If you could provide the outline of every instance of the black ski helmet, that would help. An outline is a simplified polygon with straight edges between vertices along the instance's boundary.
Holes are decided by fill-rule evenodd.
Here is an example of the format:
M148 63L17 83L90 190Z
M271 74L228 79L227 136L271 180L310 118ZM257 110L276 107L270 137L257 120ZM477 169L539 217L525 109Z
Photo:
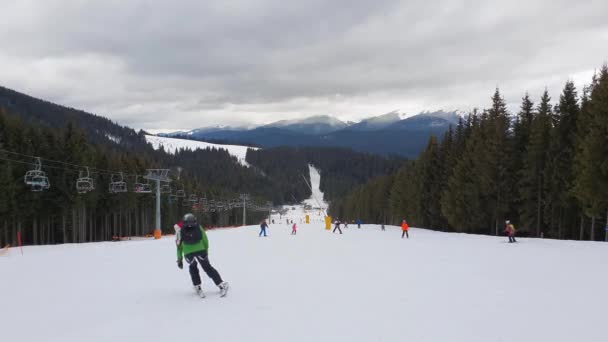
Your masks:
M197 220L196 216L190 213L188 213L184 215L182 220L183 224L189 226L193 226L197 224Z

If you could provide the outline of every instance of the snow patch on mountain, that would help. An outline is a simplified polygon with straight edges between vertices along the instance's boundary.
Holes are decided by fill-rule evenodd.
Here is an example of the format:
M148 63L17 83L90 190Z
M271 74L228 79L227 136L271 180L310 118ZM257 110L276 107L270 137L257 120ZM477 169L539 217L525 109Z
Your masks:
M217 149L223 149L228 151L228 153L236 157L241 165L250 166L246 161L246 153L249 148L256 150L258 148L236 145L223 145L204 142L184 139L147 135L145 136L148 143L152 144L154 149L158 149L162 146L167 153L174 153L180 149L187 149L191 150L216 148Z

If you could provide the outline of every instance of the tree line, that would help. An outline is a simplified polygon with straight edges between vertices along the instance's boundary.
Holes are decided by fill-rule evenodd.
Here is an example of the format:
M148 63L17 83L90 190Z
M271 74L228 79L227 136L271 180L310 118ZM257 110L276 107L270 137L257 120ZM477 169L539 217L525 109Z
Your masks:
M93 142L89 140L86 132L70 122L62 129L23 120L23 115L14 114L15 107L0 106L0 246L17 244L17 232L21 232L23 244L52 244L56 243L102 241L119 237L150 234L155 226L155 193L134 193L133 188L135 181L145 183L146 169L170 168L173 180L171 185L173 193L182 189L189 194L216 200L235 198L242 192L250 192L254 200L262 203L271 199L276 187L270 180L239 164L236 159L223 149L187 150L178 151L175 155L152 150L151 146L138 143L124 145ZM166 194L162 198L162 230L166 233L172 231L172 226L185 212L193 210L192 206L181 198L175 199ZM24 174L35 167L32 156L42 157L42 169L49 178L51 185L47 191L33 192L24 182ZM233 225L242 223L242 208L227 211L208 213L197 212L203 225ZM78 194L75 183L85 168L77 166L88 166L96 188L88 193ZM123 193L109 193L109 183L119 178L118 172L124 172L129 192ZM266 214L253 212L247 214L249 223L256 223ZM184 169L180 178L176 177L178 167Z
M246 158L247 162L256 167L260 172L269 177L284 191L281 203L297 203L310 197L311 192L306 183L310 184L309 165L313 165L321 173L320 189L324 194L326 200L332 201L345 195L354 187L361 185L378 176L392 173L405 163L405 160L399 157L388 157L341 148L307 147L278 147L273 148L254 150L249 148Z
M590 83L579 92L571 80L566 83L558 99L553 102L546 89L536 105L527 92L523 97L519 111L514 115L510 114L498 88L494 93L490 107L481 111L475 110L460 121L457 126L448 130L441 138L431 137L426 148L418 157L390 175L379 177L332 202L330 212L335 216L347 219L361 219L368 222L383 222L396 224L405 218L412 225L435 230L496 235L501 233L505 220L514 221L521 235L562 239L598 240L604 237L603 227L608 219L608 69L605 64Z

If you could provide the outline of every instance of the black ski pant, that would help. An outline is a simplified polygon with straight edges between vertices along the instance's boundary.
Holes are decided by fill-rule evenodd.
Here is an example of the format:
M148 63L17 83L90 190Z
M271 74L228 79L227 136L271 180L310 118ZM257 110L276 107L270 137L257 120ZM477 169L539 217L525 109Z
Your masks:
M341 235L342 233L342 232L339 225L336 225L333 231L332 231L334 234L337 229L340 233Z
M190 273L193 285L196 286L201 284L201 280L198 269L197 264L200 264L201 267L205 272L213 281L217 285L221 284L223 281L220 275L216 269L210 264L208 257L208 253L205 249L204 251L195 252L187 255L185 257L186 262L189 264L189 273Z
M509 236L509 242L516 242L515 237L513 236Z
M409 238L409 234L407 230L404 230L402 234L402 238L405 236L407 236L408 240Z

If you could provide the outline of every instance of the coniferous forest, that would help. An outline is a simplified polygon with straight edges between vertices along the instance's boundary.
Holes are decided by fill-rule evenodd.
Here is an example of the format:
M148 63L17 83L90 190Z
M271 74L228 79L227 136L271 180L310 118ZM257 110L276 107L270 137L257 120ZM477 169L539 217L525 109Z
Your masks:
M240 192L251 192L251 200L261 203L272 199L271 195L280 192L278 185L246 168L239 165L235 158L224 150L212 149L189 151L179 151L175 156L159 151L112 147L88 141L85 133L69 122L64 130L26 123L17 116L0 107L0 199L0 244L16 245L17 232L21 232L23 244L51 244L55 243L101 241L120 237L149 235L155 226L155 202L154 185L143 178L147 169L167 168L171 170L173 181L169 184L171 192L162 195L162 231L169 234L172 230L172 224L187 211L192 211L196 208L190 196L195 196L197 201L203 198L225 202L238 197ZM242 220L242 208L208 213L196 212L205 226L241 224ZM42 170L51 184L47 191L33 191L24 181L24 175L35 167L34 155L40 157ZM89 175L95 188L85 193L78 193L76 185L78 179ZM125 181L128 192L110 193L109 186L112 181ZM252 212L248 213L248 222L254 223L264 217L266 212ZM136 193L135 188L137 183L152 187L150 192ZM184 190L184 197L175 196L179 190Z
M359 219L372 223L381 222L397 224L406 218L410 225L444 231L497 235L502 233L505 219L515 223L519 235L563 239L602 240L608 236L604 229L608 218L608 69L605 64L585 89L576 89L572 81L566 82L558 99L552 99L546 90L535 102L531 94L524 94L519 111L510 114L500 91L496 90L487 109L473 111L440 138L430 137L426 148L416 160L410 162L392 174L376 178L352 191L347 195L332 202L330 212L337 217L350 220Z
M585 89L576 89L572 82L566 82L558 99L552 99L546 90L536 101L532 94L524 94L518 113L510 113L497 88L488 108L471 112L441 137L430 137L426 148L416 160L390 158L338 148L274 148L247 151L247 160L253 167L244 167L224 149L182 150L174 154L154 150L145 140L145 133L120 126L104 118L30 97L5 88L0 89L0 246L16 244L17 232L21 232L24 245L108 240L117 237L149 234L154 226L154 193L108 193L108 184L122 176L129 186L145 182L143 176L149 168L170 168L173 180L172 191L183 190L190 196L229 203L243 193L249 193L256 203L286 204L298 202L310 196L308 163L321 171L321 188L331 205L329 212L337 218L375 223L397 223L406 218L411 225L435 230L500 235L506 218L515 223L520 235L568 239L603 240L608 210L608 71L605 65ZM162 196L163 232L171 232L172 223L193 206L186 199ZM42 168L52 184L48 191L33 192L24 183L24 174L35 166L34 156L41 157ZM242 209L197 214L205 225L234 225L242 223ZM96 186L94 190L80 195L74 184L85 170L86 165ZM248 213L248 224L257 223L267 212Z
M241 193L249 194L253 206L297 203L310 196L308 163L319 165L325 175L322 186L330 193L345 194L353 185L359 185L376 176L398 168L400 161L391 161L382 157L343 149L327 150L321 148L249 150L248 160L252 167L244 167L224 149L181 150L172 155L162 150L155 151L145 140L145 133L120 126L102 117L37 99L0 86L0 199L0 246L17 244L17 232L21 233L23 244L51 244L55 243L101 241L124 237L150 234L155 226L155 191L140 193L134 191L137 183L154 186L143 178L147 169L168 168L172 179L170 192L162 195L162 229L164 233L172 233L172 226L186 211L194 211L205 226L242 225L242 209L236 201ZM50 182L49 190L34 191L24 183L24 175L35 167L35 156L40 158L42 170ZM95 189L79 194L76 185L79 178L90 176ZM247 211L247 223L255 224L267 215L267 209ZM128 191L123 193L109 193L109 183L124 179ZM203 199L225 209L209 212L201 211ZM178 190L185 197L177 197ZM199 203L191 201L194 196Z

